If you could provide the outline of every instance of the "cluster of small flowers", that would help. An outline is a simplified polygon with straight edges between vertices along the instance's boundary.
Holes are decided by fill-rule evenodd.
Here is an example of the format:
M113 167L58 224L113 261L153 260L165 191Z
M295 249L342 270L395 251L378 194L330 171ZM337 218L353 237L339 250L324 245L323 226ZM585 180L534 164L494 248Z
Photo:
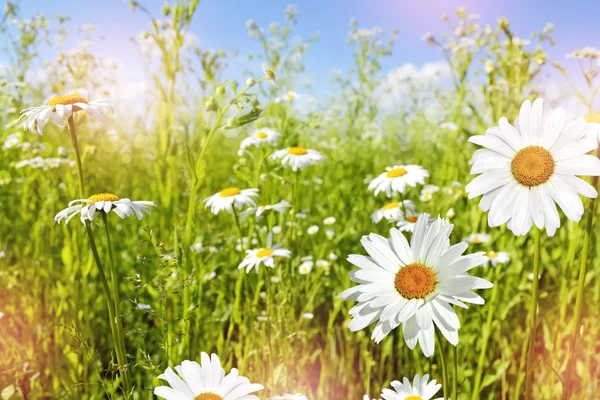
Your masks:
M15 168L18 169L26 167L29 167L33 169L41 169L45 170L54 169L58 168L62 166L66 166L70 168L76 164L73 161L65 158L44 158L39 156L30 159L26 159L19 162L15 164Z

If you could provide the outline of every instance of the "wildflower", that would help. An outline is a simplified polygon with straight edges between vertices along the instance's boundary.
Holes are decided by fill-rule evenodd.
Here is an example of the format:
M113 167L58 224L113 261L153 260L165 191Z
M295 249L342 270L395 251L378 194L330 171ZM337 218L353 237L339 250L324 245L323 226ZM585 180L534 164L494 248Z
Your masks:
M418 214L414 209L406 211L406 218L402 217L397 222L397 226L400 231L405 232L413 232L417 222L421 218L426 218L428 224L434 220L426 214Z
M381 396L386 400L430 400L440 389L442 385L440 384L436 384L436 380L429 381L429 375L425 374L422 378L416 374L411 385L410 381L405 377L402 383L399 381L392 381L391 384L394 390L387 389L383 389Z
M281 233L282 232L282 228L280 226L276 225L277 226L273 226L271 230L274 233L272 234L276 234L276 235Z
M329 261L322 259L318 259L320 260L317 260L315 265L316 265L317 268L327 269L328 268L330 264Z
M390 222L400 221L403 217L403 212L410 210L410 211L415 212L415 206L413 202L409 200L404 200L402 203L394 201L386 204L381 208L376 211L372 214L371 218L374 223L378 223L384 218Z
M226 375L217 355L213 354L209 357L207 353L202 352L201 357L202 366L194 361L185 360L179 365L175 367L177 374L169 367L157 378L167 381L170 386L159 386L154 389L154 394L167 400L236 400L256 398L250 394L263 389L263 385L250 383L248 378L238 376L238 370L234 368Z
M491 73L494 69L494 65L492 61L490 60L486 60L484 69L486 73L487 74L491 74Z
M596 190L589 184L575 175L600 176L600 159L587 153L598 147L598 141L584 137L587 122L582 118L568 121L565 109L560 108L543 111L543 99L537 99L533 104L528 100L523 103L515 127L504 118L499 119L499 127L489 128L485 135L472 136L469 141L487 148L477 150L473 156L472 174L481 174L465 187L470 199L483 195L479 205L483 211L488 211L488 223L491 227L507 223L509 229L516 235L525 235L534 223L539 229L545 227L549 236L553 236L560 224L560 220L555 204L557 203L569 219L578 222L585 211L578 193L591 198L598 196Z
M271 212L286 213L289 208L291 208L290 203L285 200L283 200L275 204L263 206L263 205L256 207L251 207L239 214L242 221L246 220L250 216L254 214L256 220L260 220L264 216L270 214Z
M253 87L256 83L255 79L250 77L246 81L246 85L249 87Z
M483 244L487 243L491 240L491 236L489 234L483 233L473 233L462 239L465 242L471 244Z
M349 311L352 318L349 329L356 332L376 322L371 338L378 343L395 328L402 324L405 342L413 350L418 342L424 354L427 358L434 353L434 335L436 327L452 345L457 346L460 323L451 305L466 307L464 302L483 304L483 299L470 290L489 288L493 286L489 281L466 274L468 270L485 262L484 252L462 256L469 245L462 242L451 247L448 238L454 226L441 219L429 225L426 217L422 215L418 219L410 244L398 229L391 228L389 239L373 233L365 237L360 241L370 256L350 255L347 260L359 268L350 273L350 279L359 284L340 294L341 299L359 302Z
M323 222L324 225L332 225L336 222L336 218L334 217L328 217L324 219Z
M150 214L150 207L156 206L155 202L147 201L132 201L127 198L121 199L116 195L109 193L102 193L93 195L86 199L77 199L68 203L68 207L55 215L54 220L55 223L61 223L64 219L66 224L79 213L81 222L85 223L86 220L93 221L96 212L102 212L107 214L112 211L122 218L135 215L140 221L143 217L143 213Z
M78 111L84 111L93 118L103 123L105 114L109 112L113 112L113 105L111 99L102 99L89 102L83 97L77 94L62 96L56 96L50 99L46 105L28 108L21 111L21 118L25 117L24 129L32 131L42 135L44 127L48 120L52 120L55 124L61 127L66 127L65 121Z
M423 189L420 194L419 198L421 202L427 202L431 201L433 197L433 193L432 191Z
M200 242L196 242L190 246L190 250L195 252L196 253L201 253L203 250L203 244Z
M269 80L275 87L279 87L278 86L276 82L276 74L271 70L267 64L263 62L261 65L262 68L265 75Z
M253 250L246 250L247 255L237 268L239 269L246 268L247 273L254 268L258 274L260 264L264 264L266 267L273 268L275 267L275 257L291 258L291 251L283 248L279 245L272 245L272 238L270 234L267 241L267 247Z
M327 229L326 231L325 229L325 235L328 240L330 240L334 238L335 236L335 230L331 229Z
M15 164L16 169L27 167L34 169L41 169L45 170L54 169L60 168L62 166L66 166L72 168L75 164L73 161L65 158L45 158L39 156L29 159L22 160Z
M203 282L207 282L215 278L216 277L216 273L217 272L213 271L209 273L206 273L203 277Z
M310 235L314 235L319 232L319 227L316 225L312 225L314 226L310 226L307 230L307 233Z
M448 219L453 219L456 215L456 213L454 209L452 208L450 208L446 213L445 217Z
M305 260L307 261L303 261L299 267L299 272L301 275L305 275L310 273L311 272L314 265L314 262L310 260Z
M303 313L302 316L303 319L307 319L310 320L314 318L314 314L312 313Z
M335 253L331 252L330 252L328 256L328 259L332 261L334 261L338 259L338 257Z
M233 207L239 210L247 205L254 206L255 204L255 199L258 195L259 190L255 188L245 189L242 190L235 187L229 187L205 199L206 204L206 208L211 208L211 212L215 215L224 210L229 213L233 212Z
M587 123L585 136L588 138L593 139L600 142L600 112L595 114L589 114L584 117Z
M448 196L452 196L454 194L454 190L450 187L443 187L442 190L441 189L443 195Z
M262 128L256 130L248 137L243 140L240 145L240 149L243 150L250 146L254 146L258 147L265 143L267 143L272 146L275 146L279 140L281 136L281 132L271 129L266 128Z
M298 170L303 169L309 165L313 165L319 162L323 159L323 155L318 151L301 147L290 147L285 149L277 151L271 156L272 160L281 159L283 165L289 165L294 172Z
M504 264L510 261L510 256L505 252L500 252L490 251L485 254L488 259L489 260L485 262L484 266L487 266L489 261L493 267L497 266L498 263Z
M377 195L381 192L385 192L388 197L391 197L393 192L404 193L406 192L406 186L416 187L417 184L424 184L424 179L429 176L429 172L417 165L398 165L391 167L387 167L385 172L381 174L370 182L367 189L374 191L374 194Z
M289 91L285 97L285 100L289 101L287 102L292 102L301 96L297 93L293 91Z

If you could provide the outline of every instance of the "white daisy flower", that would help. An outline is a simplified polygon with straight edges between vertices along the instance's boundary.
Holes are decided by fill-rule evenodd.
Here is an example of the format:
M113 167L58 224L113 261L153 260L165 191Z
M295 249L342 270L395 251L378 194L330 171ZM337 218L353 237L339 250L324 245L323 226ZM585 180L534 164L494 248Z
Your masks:
M323 222L324 225L332 225L336 222L336 218L334 217L328 217L324 219Z
M491 240L491 236L489 234L483 233L473 233L462 239L465 242L471 244L483 244L487 243Z
M486 280L468 275L467 271L486 262L483 252L461 256L469 246L463 242L450 246L449 237L454 225L440 219L429 225L426 216L419 216L410 244L399 230L394 228L390 230L391 238L385 238L374 233L363 237L361 243L370 256L350 255L347 260L359 268L350 272L350 279L359 284L339 294L343 300L359 301L350 311L352 319L349 325L350 330L359 331L376 322L371 338L378 343L394 329L402 323L405 342L413 350L418 342L425 356L430 357L434 352L434 335L436 327L451 344L456 346L458 342L459 319L452 306L468 307L463 303L483 304L484 300L470 290L490 288L492 284Z
M206 208L211 208L211 212L215 215L222 211L225 211L231 213L234 207L239 210L247 205L254 206L255 204L255 199L258 195L259 190L255 188L241 190L235 187L229 187L205 199L206 204Z
M560 218L555 205L556 201L569 220L579 221L585 211L578 193L594 199L597 195L596 189L575 175L600 176L600 159L587 153L598 147L598 141L585 137L586 123L583 118L568 120L564 109L560 108L543 111L543 99L537 99L533 104L528 100L523 103L514 127L504 118L500 118L498 127L489 128L484 135L472 136L469 141L487 148L477 150L473 156L472 174L481 174L465 187L470 199L483 195L479 205L483 211L488 211L488 225L494 227L505 223L515 235L525 235L534 223L540 229L545 227L548 235L553 236L560 224Z
M406 217L401 219L397 222L397 226L400 231L405 232L413 232L417 222L421 218L426 218L427 223L430 223L435 220L427 214L423 213L419 215L414 209L406 209Z
M263 62L262 64L261 62L261 67L265 75L269 80L275 87L279 87L278 86L276 82L276 74L271 70L267 64Z
M377 195L381 192L385 192L388 197L391 197L394 192L402 193L406 193L406 186L416 187L417 184L424 184L425 177L429 177L429 172L418 165L398 165L391 167L387 167L385 172L381 174L370 182L367 189L374 191L374 194Z
M489 260L485 262L484 266L487 266L490 262L493 267L497 266L498 263L503 264L504 264L510 261L510 257L508 253L506 252L502 252L490 251L485 254L488 259Z
M297 92L291 91L289 91L285 97L285 100L289 102L292 102L300 97L300 96Z
M310 273L311 272L314 265L314 262L309 260L305 261L303 261L299 267L299 273L302 275L306 275Z
M256 220L260 220L262 217L267 215L272 212L285 213L291 208L291 204L285 200L282 200L281 202L271 205L262 205L255 207L251 207L239 214L242 221L245 221L249 216L254 215Z
M325 233L326 238L330 240L334 238L335 236L335 230L331 229L327 229L326 228Z
M258 400L258 396L250 394L265 388L260 384L251 384L248 378L239 376L238 370L234 368L226 375L217 355L213 354L209 357L207 353L202 352L201 357L202 366L194 361L185 360L179 365L175 367L176 373L169 367L158 378L167 381L170 386L159 386L154 389L154 395L167 400Z
M405 377L402 382L398 381L392 381L391 384L394 390L387 389L383 389L381 396L384 400L430 400L440 389L442 385L436 383L436 379L428 383L429 375L425 374L422 378L418 375L415 375L412 383ZM437 399L442 399L441 397Z
M276 146L281 136L281 132L271 129L266 128L262 128L256 130L248 137L243 140L240 145L240 149L243 150L250 146L254 146L258 147L265 143L267 143L272 146Z
M254 268L258 274L260 265L263 264L267 267L271 268L275 268L275 257L279 257L290 258L292 254L290 250L283 248L279 245L272 245L272 236L269 234L267 241L267 247L246 251L247 254L238 267L238 269L246 268L246 273L248 273Z
M281 396L276 396L269 399L270 400L307 400L307 397L304 395L300 394L296 393L298 394L285 394Z
M312 320L314 318L314 314L312 313L303 313L302 316L303 319Z
M591 114L584 116L587 123L585 137L599 141L600 141L600 112L595 114Z
M315 235L319 230L319 226L315 225L314 225L312 226L311 226L307 229L307 233L310 235Z
M381 208L374 212L371 216L371 218L374 223L379 223L384 217L387 221L394 222L400 220L403 216L403 208L414 212L415 206L413 202L409 200L404 200L402 203L394 201L386 204Z
M133 201L127 198L121 199L116 195L109 193L102 193L93 195L86 199L77 199L69 202L67 208L57 213L54 219L54 223L61 223L64 219L66 225L73 217L79 214L81 222L85 223L86 220L93 221L96 212L103 212L107 214L112 211L122 219L126 217L135 215L140 221L143 217L143 213L150 214L150 207L155 207L156 203L149 201Z
M308 166L313 165L319 162L325 157L318 151L301 147L290 147L288 148L277 151L271 156L273 160L281 159L283 165L289 165L294 172L298 170L303 169Z
M42 135L44 127L48 120L52 120L57 125L61 127L66 127L65 120L72 116L75 112L84 111L93 118L103 123L105 114L114 111L111 99L102 99L89 102L83 97L77 94L62 96L56 96L50 99L46 105L28 108L21 111L21 118L25 117L24 125L24 129L32 131Z

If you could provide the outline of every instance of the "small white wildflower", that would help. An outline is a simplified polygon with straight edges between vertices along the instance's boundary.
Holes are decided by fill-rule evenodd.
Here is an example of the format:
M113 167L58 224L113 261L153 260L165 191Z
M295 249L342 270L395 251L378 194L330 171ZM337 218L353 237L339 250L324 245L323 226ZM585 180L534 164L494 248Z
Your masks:
M314 235L319 232L319 227L317 225L313 225L308 228L307 233L310 235Z

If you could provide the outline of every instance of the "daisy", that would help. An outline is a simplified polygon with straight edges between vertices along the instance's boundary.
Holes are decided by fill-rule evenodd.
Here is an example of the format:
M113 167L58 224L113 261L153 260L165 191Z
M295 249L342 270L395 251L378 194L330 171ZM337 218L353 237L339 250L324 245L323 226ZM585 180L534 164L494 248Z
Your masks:
M490 251L485 254L488 259L489 260L485 262L484 266L487 266L490 262L493 267L497 266L498 263L503 264L504 264L510 261L510 257L508 253L506 252L500 252Z
M292 254L290 250L283 248L279 245L272 245L272 235L269 234L267 241L267 247L246 251L247 254L238 267L238 269L246 268L246 273L248 273L254 268L258 274L260 264L264 264L266 267L273 268L275 267L275 257L279 257L290 258Z
M406 209L406 217L401 219L397 222L397 226L400 231L405 232L413 232L415 228L417 222L421 217L426 218L427 223L430 223L435 220L433 219L426 214L418 214L414 209Z
M217 355L213 354L209 357L207 353L202 352L201 357L202 366L194 361L185 360L173 370L169 367L158 378L167 381L170 386L159 386L154 389L154 394L167 400L258 400L258 396L250 394L263 389L263 385L250 383L248 378L239 376L238 370L234 368L226 375Z
M267 64L263 62L262 64L261 62L261 67L264 73L266 78L276 87L278 87L278 86L276 82L276 74L271 70Z
M319 162L325 157L318 151L301 147L290 147L285 149L277 151L271 156L273 160L281 159L283 165L289 165L294 172L298 170L303 169L309 165L313 165Z
M491 236L489 234L483 233L473 233L462 239L465 242L471 244L483 244L487 243L491 240Z
M562 108L543 110L543 99L537 99L533 104L528 100L524 102L514 126L509 123L506 118L500 118L498 127L489 128L484 135L473 136L468 140L485 148L476 151L473 156L472 174L481 174L465 187L470 199L483 195L479 205L483 211L488 211L488 225L494 227L505 223L515 235L525 235L534 224L540 229L545 227L548 235L553 236L560 225L560 218L556 208L555 201L570 220L578 222L583 215L584 207L578 194L594 199L597 195L597 190L576 175L600 176L600 159L587 153L598 147L598 141L585 137L586 121L582 118L571 120L566 117L566 111Z
M46 105L28 108L21 111L21 118L25 117L24 129L32 131L42 135L44 127L48 120L52 120L57 125L61 127L66 127L65 120L72 116L75 112L84 111L93 118L103 123L105 114L114 111L111 99L102 99L89 102L83 97L77 94L63 96L56 96L50 99Z
M416 187L417 184L424 184L424 179L429 176L429 172L418 165L398 165L391 167L387 167L385 172L369 182L368 189L374 191L375 196L384 191L388 197L391 197L393 192L406 193L406 186Z
M422 378L416 374L411 385L410 381L405 377L402 383L399 381L392 381L391 385L395 390L383 389L381 396L384 400L430 400L440 389L442 385L440 384L436 384L436 380L429 381L429 375L425 374Z
M371 218L374 223L378 223L384 218L388 221L392 222L399 221L403 216L403 209L414 212L415 206L413 202L409 200L404 200L402 203L394 201L386 204L381 208L376 211L372 214Z
M595 114L591 114L584 116L587 123L586 132L586 137L599 141L600 141L600 113Z
M279 140L281 136L280 132L272 129L264 128L256 130L248 137L243 140L240 145L240 149L243 150L250 146L254 146L258 147L265 143L267 143L272 146L275 146Z
M336 222L336 218L332 216L330 217L328 217L323 220L323 224L326 225L332 225Z
M461 256L469 246L463 242L450 246L449 236L454 226L441 218L429 225L425 214L418 218L410 244L399 230L394 228L390 230L391 238L386 238L374 233L363 237L361 243L370 256L350 255L347 260L359 268L350 272L350 279L359 284L339 294L343 300L359 301L350 311L352 319L349 325L350 330L359 331L376 322L371 338L378 343L395 328L402 324L405 341L411 350L419 343L424 354L428 357L434 353L434 335L436 327L451 344L456 346L458 342L459 319L451 305L467 307L465 303L483 304L484 300L470 290L489 288L493 286L489 281L466 274L468 270L485 262L486 258L483 252Z
M272 212L286 213L289 208L291 208L291 204L285 200L275 204L263 206L263 205L256 207L251 207L239 214L242 221L245 221L249 216L254 215L257 221L258 220Z
M211 208L211 212L215 215L224 210L231 214L233 207L239 210L243 208L246 205L255 206L255 199L258 195L259 190L255 188L241 190L235 187L229 187L205 199L206 204L206 208Z
M285 394L281 396L278 396L270 398L269 400L307 400L307 397L304 395L300 394L296 393L298 394Z
M140 221L143 217L143 213L150 214L150 207L155 207L156 203L149 201L132 201L127 198L121 199L116 195L109 193L102 193L93 195L86 199L77 199L68 203L68 207L55 215L54 220L55 223L61 223L64 219L66 225L73 217L79 214L81 222L85 224L85 220L93 221L96 212L102 212L107 214L112 211L122 218L135 215Z

